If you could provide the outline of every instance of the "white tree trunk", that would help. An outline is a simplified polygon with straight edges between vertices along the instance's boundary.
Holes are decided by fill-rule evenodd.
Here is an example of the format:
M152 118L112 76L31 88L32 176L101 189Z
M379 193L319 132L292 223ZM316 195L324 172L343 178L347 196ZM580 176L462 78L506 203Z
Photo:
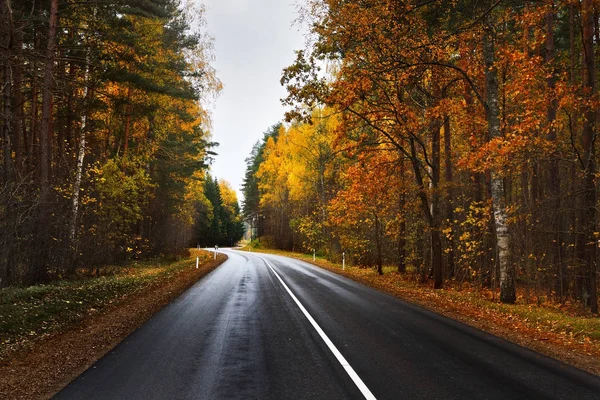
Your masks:
M86 63L84 75L84 82L83 97L84 109L81 118L81 125L79 137L79 144L75 179L73 187L72 200L72 209L70 225L70 239L73 250L75 253L77 246L77 222L79 213L80 193L83 169L84 160L86 148L86 135L87 109L84 105L87 103L88 91L89 68L90 58L88 48L86 56Z
M496 241L500 279L500 300L504 303L514 303L516 299L514 269L510 262L510 249L505 200L505 192L503 178L497 171L491 171L491 189L496 236ZM497 70L495 66L495 52L493 27L488 26L483 37L483 51L485 67L486 93L486 109L488 124L489 140L502 136L500 123L499 90Z

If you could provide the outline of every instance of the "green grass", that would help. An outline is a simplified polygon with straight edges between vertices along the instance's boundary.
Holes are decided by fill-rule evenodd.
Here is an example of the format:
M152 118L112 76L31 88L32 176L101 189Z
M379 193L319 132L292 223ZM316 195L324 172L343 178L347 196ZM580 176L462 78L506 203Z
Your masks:
M24 288L12 287L0 289L0 345L5 348L44 334L57 331L79 320L84 317L120 300L128 295L141 291L161 279L167 279L193 264L197 255L202 257L201 261L207 261L212 256L194 251L192 257L177 261L156 260L132 263L124 267L108 267L102 270L107 274L98 278L82 277L69 281L60 281L45 285L37 285Z

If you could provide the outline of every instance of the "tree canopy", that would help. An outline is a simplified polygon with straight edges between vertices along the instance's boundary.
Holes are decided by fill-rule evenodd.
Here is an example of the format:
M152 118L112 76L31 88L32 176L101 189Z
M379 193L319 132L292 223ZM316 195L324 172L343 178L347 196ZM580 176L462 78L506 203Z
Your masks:
M289 93L283 101L290 109L277 137L265 139L253 154L246 180L257 180L259 213L264 215L264 236L272 236L275 246L318 251L336 260L343 251L354 261L365 266L397 265L400 272L412 270L439 289L448 280L473 283L485 287L500 289L500 300L511 304L524 289L526 296L549 296L560 300L577 299L597 313L597 198L596 145L598 104L597 83L599 5L592 1L453 1L307 0L302 13L311 30L307 47L297 52L297 60L284 71L281 81Z
M139 1L131 0L74 2L62 0L47 0L39 2L7 0L2 2L0 24L2 85L0 133L2 146L0 173L0 284L41 282L74 273L78 267L90 269L108 263L163 254L177 254L194 243L194 228L204 216L201 204L205 199L201 186L213 152L209 131L210 121L205 102L220 92L221 85L212 66L212 43L204 28L204 9L191 3L174 0ZM228 197L222 213L235 214L235 198Z

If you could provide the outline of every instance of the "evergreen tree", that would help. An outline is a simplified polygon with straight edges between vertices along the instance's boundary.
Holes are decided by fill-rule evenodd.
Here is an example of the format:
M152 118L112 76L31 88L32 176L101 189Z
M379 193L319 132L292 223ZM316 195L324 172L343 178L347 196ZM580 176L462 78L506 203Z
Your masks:
M263 139L257 142L253 147L251 154L246 160L246 164L247 166L242 188L244 196L244 201L242 207L242 214L244 218L248 219L259 214L260 200L260 194L258 186L258 181L256 174L260 166L264 160L264 150L268 139L272 138L276 140L282 125L281 123L277 123L267 130L263 135Z
M222 181L220 182L207 173L203 183L203 196L206 201L199 201L197 204L197 217L195 227L196 243L203 247L224 246L232 246L242 239L244 231L243 222L240 213L240 209L236 195L226 182Z

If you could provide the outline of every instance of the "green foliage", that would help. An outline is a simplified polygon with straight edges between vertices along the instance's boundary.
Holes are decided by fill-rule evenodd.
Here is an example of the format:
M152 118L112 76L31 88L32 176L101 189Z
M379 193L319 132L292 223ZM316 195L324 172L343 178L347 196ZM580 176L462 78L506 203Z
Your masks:
M246 160L246 164L247 166L242 188L244 196L244 201L242 207L242 213L245 219L259 214L260 204L260 194L258 184L258 179L256 175L260 166L264 160L264 152L266 144L269 138L277 139L282 124L278 123L269 128L263 135L263 139L255 144L250 155Z
M196 211L197 213L194 231L195 235L194 242L203 247L224 246L234 246L238 241L242 239L244 232L243 222L240 213L240 208L234 191L224 182L220 183L207 172L203 184L203 194L196 204Z
M97 198L98 206L96 210L98 222L106 231L110 239L118 240L131 231L132 226L142 220L143 216L144 203L148 201L147 193L151 192L154 186L144 169L136 168L133 175L128 175L123 172L115 160L110 160L99 168L91 169L92 178L96 183Z
M162 279L170 279L179 272L192 267L194 263L188 256L178 262L158 260L131 263L121 267L116 266L99 269L100 277L93 277L80 276L78 280L60 281L45 285L37 285L24 288L11 287L0 289L0 346L4 348L17 344L25 339L60 330L92 313L97 312L108 305L116 303L125 296L144 290ZM211 260L210 254L198 253L202 263Z
M209 142L210 117L202 102L217 94L221 86L212 67L212 41L206 33L202 6L178 0L118 0L111 3L93 2L60 2L55 33L50 28L51 1L40 2L12 2L12 10L0 16L2 31L11 37L11 44L0 49L0 69L14 72L0 77L1 86L6 89L0 99L0 107L14 108L0 125L14 127L10 144L1 138L8 146L0 156L0 243L0 285L43 282L72 274L80 265L91 269L100 265L162 254L178 254L191 242L197 197L195 183L205 173L214 143ZM48 171L48 184L40 184L41 171ZM4 174L4 166L12 164L15 174ZM42 134L39 127L46 122L52 129ZM43 56L49 50L54 52L55 61ZM42 121L42 108L51 115ZM42 151L47 152L49 160L41 160ZM54 83L47 84L44 77L53 77Z

